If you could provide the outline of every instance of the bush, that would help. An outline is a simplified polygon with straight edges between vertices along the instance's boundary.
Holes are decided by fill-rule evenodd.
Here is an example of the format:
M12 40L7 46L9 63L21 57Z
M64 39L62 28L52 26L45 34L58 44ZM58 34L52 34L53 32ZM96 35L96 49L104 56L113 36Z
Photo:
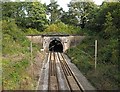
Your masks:
M45 29L45 32L50 33L48 32L52 33L50 32L54 33L58 32L56 33L69 34L78 34L79 33L80 35L80 30L82 30L78 27L74 27L74 26L67 25L61 22L57 22L57 23L52 24Z
M29 28L30 29L25 29L24 31L26 35L35 34L39 34L40 32L39 31L35 29Z
M118 40L114 38L107 39L101 38L102 37L98 35L94 37L88 37L81 42L77 47L71 48L67 51L68 56L71 57L72 61L79 69L87 78L97 89L104 90L109 89L111 90L118 89L119 84L120 74L118 70L119 63L118 56L119 58L118 49ZM94 42L96 38L98 41L98 52L97 63L97 67L95 71L94 66Z
M24 89L22 88L27 89L33 89L33 82L30 82L30 81L34 81L32 80L31 80L31 76L28 73L27 69L30 65L30 52L28 48L29 48L30 44L30 43L26 37L25 36L26 33L23 32L23 29L21 29L18 27L13 19L9 19L7 20L3 20L2 22L3 38L2 40L4 41L2 43L3 49L2 57L3 55L2 64L3 74L2 78L3 86L4 90L15 90ZM26 81L28 81L31 83L27 84L21 84L24 83L26 78L29 78L29 80ZM36 46L34 44L33 50L38 50ZM32 30L32 31L34 30L30 29L28 30ZM34 52L33 55L34 57ZM22 86L23 88L20 87Z

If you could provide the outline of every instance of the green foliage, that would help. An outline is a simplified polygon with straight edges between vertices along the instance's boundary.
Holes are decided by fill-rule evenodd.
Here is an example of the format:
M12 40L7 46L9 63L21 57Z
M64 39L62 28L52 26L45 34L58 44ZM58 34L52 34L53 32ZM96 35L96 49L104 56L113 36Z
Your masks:
M45 27L46 23L47 25L46 13L46 9L44 5L39 2L4 2L3 4L2 2L2 7L3 19L12 18L16 19L15 20L17 25L27 28L33 28L39 30L39 31L43 31Z
M71 25L81 26L79 27L84 28L87 22L91 20L89 19L93 19L93 16L89 16L93 14L91 14L94 10L95 9L98 7L92 2L81 2L71 1L69 5L68 4L69 10L66 14L63 15L61 19L62 21L63 22L67 24L73 24Z
M2 43L3 49L3 54L7 54L7 53L11 54L15 53L13 54L18 53L21 51L24 51L26 49L21 48L22 46L27 48L27 47L29 43L27 39L25 37L25 33L24 33L19 29L15 23L15 20L13 19L9 19L9 21L4 20L2 21L3 35L3 45ZM22 44L19 44L20 43Z
M14 18L16 17L17 7L18 9L17 5L18 6L16 3L12 2L2 2L2 13L3 19L6 19L7 17ZM18 4L19 4L19 3L18 2Z
M84 73L88 72L86 71L92 71L90 70L94 68L94 61L93 57L94 51L93 50L95 49L89 46L91 43L90 44L86 44L92 39L90 39L86 41L81 42L83 43L77 46L78 47L74 47L68 50L67 52L69 57L71 57L73 64L74 62L76 66Z
M49 5L47 5L47 13L50 17L49 16L50 24L57 22L62 15L63 14L63 10L57 3L57 1L51 1Z
M94 29L91 30L94 30L98 32L102 31L103 29L104 31L104 25L106 22L106 16L108 19L108 15L110 19L110 16L112 18L111 22L113 22L114 26L118 29L120 25L119 26L120 23L117 21L120 21L119 16L120 18L120 12L119 7L120 9L120 3L118 2L111 2L107 3L109 2L104 2L99 8L96 12L97 12L96 16L94 16L93 26L92 24L93 27L94 25ZM109 11L109 16L108 14Z
M26 31L26 33L16 25L16 23L14 19L9 18L6 20L2 20L2 29L3 33L2 46L3 47L2 50L3 54L2 52L3 59L2 60L3 77L2 82L3 82L3 86L4 90L19 90L23 89L27 90L34 89L33 85L33 81L29 73L28 72L28 67L30 67L30 50L29 52L30 43L26 37L24 36L28 33ZM33 46L33 57L39 49L39 45L38 48L34 43ZM28 31L32 31L32 33L35 33L35 29L25 29ZM27 84L24 83L28 82L27 83Z
M119 72L118 74L119 70L118 72L118 67L115 66L110 64L109 65L107 64L98 64L97 66L97 70L95 71L93 70L87 73L86 76L89 81L97 88L95 89L102 90L118 90L119 88L119 78L118 80Z
M119 32L118 31L114 24L113 23L113 19L110 12L108 12L108 14L106 16L106 21L104 27L105 29L104 30L107 36L109 37L113 36L112 37L117 35L115 34Z
M105 40L106 41L102 43L99 50L99 55L102 57L98 58L101 62L106 63L118 64L118 59L119 55L118 51L119 53L118 48L118 40L114 39L109 39L111 40ZM101 39L103 40L105 39Z
M30 28L24 30L25 34L29 35L30 34L39 34L40 32L38 30Z
M120 30L118 20L119 20L118 17L120 17L119 12L120 12L119 10L120 4L115 2L110 2L112 3L104 3L97 9L93 12L95 14L90 13L92 14L89 15L94 17L87 23L86 29L90 30L87 33L90 35L94 36L94 37L87 39L86 39L78 46L69 50L68 49L68 54L71 58L72 57L76 59L73 59L73 63L77 64L76 65L96 88L99 89L105 90L106 89L118 89L119 83L120 75L118 72L119 59L119 32ZM89 63L86 62L88 62L90 58L94 61L94 40L98 39L98 46L97 69L98 70L94 71L94 62L91 66ZM80 50L82 50L86 53L89 55L83 56L84 54L83 52L81 55ZM93 68L88 68L88 66L90 66ZM86 58L84 59L84 61L82 57ZM76 54L71 54L74 53ZM85 62L87 63L82 63ZM77 51L76 49L77 47Z
M16 90L20 89L21 84L19 83L21 83L23 78L25 78L22 76L29 77L27 72L26 69L29 65L29 61L26 59L24 59L20 61L14 62L12 60L10 61L9 59L5 59L5 57L2 62L3 62L3 88L6 90ZM26 86L28 85L23 85Z
M56 33L69 34L78 34L82 33L82 31L79 27L75 27L73 26L67 25L61 22L57 22L54 24L52 24L45 29L45 32L49 32L47 33L51 32L55 33L58 32ZM81 31L81 32L80 33L80 31Z
M44 24L45 26L47 22L46 15L46 11L45 13L46 9L43 4L42 4L39 2L28 2L27 1L26 6L23 7L26 7L26 12L29 13L25 16L28 16L24 18L26 18L26 24L27 22L26 27L29 27L34 28L40 31L43 31L44 27Z
M107 39L101 38L101 36L97 35L99 36L91 37L87 38L82 41L77 47L71 48L67 51L67 55L68 54L70 58L71 56L72 61L80 70L87 78L97 89L104 90L109 89L113 90L114 89L118 89L118 85L120 77L119 78L120 74L118 72L119 59L118 61L119 55L118 40L113 38ZM97 66L96 72L94 69L94 42L97 38L98 42Z
M47 28L44 30L47 32L58 32L58 27L54 24L51 25Z

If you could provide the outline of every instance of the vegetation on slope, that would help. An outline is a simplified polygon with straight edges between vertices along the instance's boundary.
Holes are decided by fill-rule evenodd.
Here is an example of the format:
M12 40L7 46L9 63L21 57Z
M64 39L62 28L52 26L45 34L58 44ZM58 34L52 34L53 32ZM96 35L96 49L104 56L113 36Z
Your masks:
M2 54L3 58L2 61L3 77L3 89L6 90L20 90L22 89L27 90L34 89L34 80L33 80L31 75L28 71L28 70L30 66L31 57L30 54L30 41L25 37L25 33L21 31L23 29L21 29L15 24L15 20L14 19L10 19L8 20L3 20L2 23L3 38L2 45L3 49ZM36 53L35 52L39 50L38 47L38 46L33 45L33 55L34 57Z
M85 39L84 39L81 44L76 47L72 48L70 48L67 52L68 56L71 57L71 61L75 64L86 77L97 89L102 90L114 90L118 89L120 77L120 74L118 70L118 52L118 48L114 47L114 44L112 45L113 47L111 47L111 45L110 41L103 39L100 38L102 37L90 37ZM94 41L97 39L98 41L98 52L97 63L97 67L95 71L94 56L95 49L94 45ZM115 52L116 50L117 52Z
M72 60L72 62L76 64L76 65L80 70L95 87L100 90L118 90L120 86L120 73L118 69L119 64L120 66L119 59L119 32L120 30L118 26L119 24L120 23L116 24L118 16L120 17L120 14L118 14L119 10L119 3L104 3L102 7L101 5L101 10L99 10L99 11L96 17L98 18L94 19L97 25L94 25L95 28L91 29L90 31L92 32L89 37L86 37L86 38L81 44L76 47L72 48L67 51L67 53ZM95 66L94 62L95 44L95 40L98 40L98 46L97 63L97 67L95 71L94 64ZM98 26L99 29L95 30ZM115 8L114 9L114 10L111 9ZM104 24L101 24L102 23Z
M80 35L80 28L78 27L76 27L64 24L63 22L59 22L52 24L47 27L44 31L44 32L48 33L52 32L50 33L55 33L56 31L56 33L69 34L78 34L79 33ZM81 33L82 33L82 32L81 31Z

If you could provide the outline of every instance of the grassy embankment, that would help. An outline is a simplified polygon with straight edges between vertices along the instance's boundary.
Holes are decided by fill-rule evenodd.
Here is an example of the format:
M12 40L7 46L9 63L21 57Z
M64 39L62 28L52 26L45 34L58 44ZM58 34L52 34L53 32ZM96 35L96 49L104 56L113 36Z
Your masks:
M28 72L28 69L30 69L31 56L30 51L30 41L24 36L29 33L37 33L37 31L35 32L35 29L33 32L32 29L24 29L20 28L16 25L14 20L13 19L9 19L9 21L5 20L2 21L2 30L3 34L2 45L2 68L3 72L2 77L3 89L6 90L30 90L34 89L35 82L33 78L32 77L31 72ZM35 57L36 53L36 52L40 50L40 47L38 45L34 44L33 45L33 58ZM31 61L34 63L34 60Z
M79 69L86 77L92 84L94 86L98 89L101 90L115 90L119 88L120 86L120 74L118 70L118 64L119 66L118 57L119 57L118 50L118 44L117 40L106 40L102 38L99 36L92 36L94 37L89 37L85 39L76 47L70 48L67 52L68 56L71 57L72 62L76 65ZM95 53L94 45L95 43L93 42L97 39L98 41L98 50L97 67L95 71L94 64L94 51Z

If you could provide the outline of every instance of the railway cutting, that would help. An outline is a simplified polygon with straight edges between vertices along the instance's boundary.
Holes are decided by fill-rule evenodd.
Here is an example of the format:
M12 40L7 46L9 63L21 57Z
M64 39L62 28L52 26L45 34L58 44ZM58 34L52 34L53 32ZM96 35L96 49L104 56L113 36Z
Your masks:
M42 69L42 73L40 74L43 74L44 77L41 77L41 79L39 79L38 88L37 90L42 90L55 91L57 92L62 90L66 90L70 92L78 91L79 92L83 92L83 90L81 86L81 85L72 71L64 57L63 53L57 52L52 52L50 51L47 56L46 59L47 57L47 61L45 67L44 65L44 69ZM49 74L47 75L49 76L45 76L45 73Z

